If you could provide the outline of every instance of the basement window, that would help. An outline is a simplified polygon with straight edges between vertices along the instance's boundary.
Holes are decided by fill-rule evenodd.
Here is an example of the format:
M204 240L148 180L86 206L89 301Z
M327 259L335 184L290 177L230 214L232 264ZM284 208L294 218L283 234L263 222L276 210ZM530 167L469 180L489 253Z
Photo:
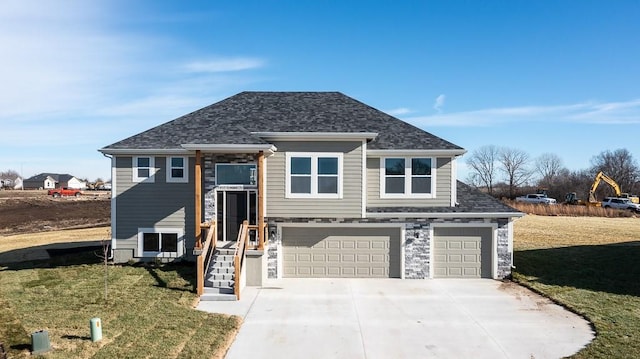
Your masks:
M172 258L181 257L183 254L183 232L181 229L171 228L140 228L138 234L138 256L143 257L151 257Z

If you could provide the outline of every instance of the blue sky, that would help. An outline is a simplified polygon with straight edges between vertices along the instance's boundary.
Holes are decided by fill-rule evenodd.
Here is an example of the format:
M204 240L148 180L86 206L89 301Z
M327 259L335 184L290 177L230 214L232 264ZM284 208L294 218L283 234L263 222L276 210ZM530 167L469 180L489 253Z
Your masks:
M640 45L640 1L277 1L63 1L5 0L0 8L0 170L19 170L27 177L42 172L68 173L90 179L110 177L110 163L97 149L245 90L274 91L339 91L459 145L470 151L489 144L518 148L535 157L545 152L557 153L569 169L588 168L591 158L604 150L627 149L640 161ZM467 176L463 157L459 164L462 179Z

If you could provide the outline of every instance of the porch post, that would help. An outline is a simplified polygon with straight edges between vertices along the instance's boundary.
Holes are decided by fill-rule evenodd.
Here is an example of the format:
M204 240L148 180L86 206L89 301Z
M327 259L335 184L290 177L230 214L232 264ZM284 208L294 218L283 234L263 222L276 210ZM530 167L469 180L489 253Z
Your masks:
M201 161L201 150L196 150L195 167L194 175L195 179L195 216L195 236L196 240L195 247L201 250L202 246L202 230L201 226L202 220L202 210L201 206L202 200L202 184Z
M264 198L265 187L264 174L264 151L259 151L257 160L258 188L258 202L257 206L258 214L258 249L264 249L265 240L264 231L265 226L264 217L264 211L265 207Z

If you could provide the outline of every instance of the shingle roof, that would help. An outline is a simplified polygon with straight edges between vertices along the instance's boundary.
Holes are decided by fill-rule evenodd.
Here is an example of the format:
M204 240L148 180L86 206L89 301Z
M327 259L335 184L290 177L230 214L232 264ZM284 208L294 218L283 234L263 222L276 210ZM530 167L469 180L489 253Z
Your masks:
M43 181L48 177L52 177L55 181L60 182L65 182L73 178L74 176L67 174L45 173L41 173L33 176L24 181Z
M460 181L457 181L457 189L458 205L454 207L367 207L367 213L489 213L522 214L519 211L503 203L499 200L488 194L482 192Z
M463 150L460 147L338 92L243 92L216 103L105 147L101 150L118 149L180 149L182 144L268 144L252 132L296 132L379 133L378 137L369 143L368 149L438 149Z

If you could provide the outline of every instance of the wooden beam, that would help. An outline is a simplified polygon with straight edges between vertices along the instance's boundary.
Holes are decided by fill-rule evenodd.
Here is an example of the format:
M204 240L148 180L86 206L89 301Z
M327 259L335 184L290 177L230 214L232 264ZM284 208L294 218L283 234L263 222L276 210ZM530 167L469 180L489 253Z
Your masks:
M204 266L204 256L201 254L197 256L196 261L196 268L197 280L196 291L198 296L202 296L204 293L204 277L205 273Z
M257 206L258 214L258 249L264 249L265 240L264 227L265 229L264 214L265 205L264 200L265 185L264 174L264 153L265 152L261 151L258 153L257 166L258 194L258 202Z
M196 248L202 248L202 228L201 226L202 220L202 165L201 167L202 158L201 151L196 149L195 168L194 174L195 180L195 189L194 193L195 207L195 230Z

